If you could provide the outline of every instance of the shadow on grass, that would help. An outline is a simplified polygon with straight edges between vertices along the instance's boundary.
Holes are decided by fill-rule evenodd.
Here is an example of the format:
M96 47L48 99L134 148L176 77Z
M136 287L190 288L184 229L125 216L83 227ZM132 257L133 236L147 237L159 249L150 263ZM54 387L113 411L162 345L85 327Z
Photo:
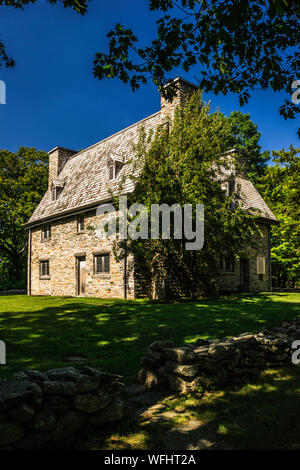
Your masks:
M206 338L232 336L244 332L254 332L268 325L278 325L283 319L293 317L297 312L297 302L293 302L290 294L282 293L272 297L268 294L229 296L214 300L205 300L197 302L163 302L108 300L81 298L68 299L64 298L36 297L17 296L13 299L0 299L0 338L7 343L7 365L1 367L0 373L7 376L14 372L31 368L43 370L68 365L67 357L73 355L87 358L83 362L98 368L123 375L128 380L132 380L140 366L140 360L149 344L158 339L173 339L178 345L195 340L200 337Z
M262 373L260 377L250 382L234 386L230 385L224 390L206 392L202 398L198 395L165 397L159 402L165 406L161 413L173 411L173 417L168 420L157 420L153 417L145 427L142 421L130 419L96 430L88 429L77 437L72 447L87 449L106 449L189 450L210 448L220 450L300 450L300 410L297 404L300 397L300 368L296 366L291 366L278 369L270 369ZM150 405L159 403L155 399Z

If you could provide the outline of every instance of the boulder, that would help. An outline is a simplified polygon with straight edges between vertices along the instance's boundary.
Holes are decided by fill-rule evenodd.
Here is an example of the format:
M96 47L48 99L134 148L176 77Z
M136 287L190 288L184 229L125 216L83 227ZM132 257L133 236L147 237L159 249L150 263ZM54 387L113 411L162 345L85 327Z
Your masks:
M169 376L169 386L171 390L185 394L196 391L200 389L201 389L201 382L200 377L198 377L193 380L189 382L176 375L171 373Z
M175 362L171 361L167 361L165 365L165 368L170 371L177 374L182 375L180 376L191 378L196 376L198 372L198 368L197 365L191 365L179 364Z
M85 419L85 415L75 410L73 410L68 413L63 415L58 421L54 429L51 434L54 441L56 442L61 441L72 435L75 432L84 424Z
M47 371L47 375L50 380L54 381L58 381L69 382L67 381L76 382L79 372L72 366L68 366L68 367L53 369Z
M32 394L31 389L31 382L27 380L18 380L14 379L8 380L2 383L0 389L0 411L5 411L10 409L24 402L30 398Z
M50 395L45 398L45 399L43 407L46 409L52 410L55 412L62 413L67 412L71 409L72 405L72 404L71 400L67 397L58 395Z
M172 361L174 361L181 364L184 364L194 360L196 357L194 352L191 348L184 346L185 347L171 348L164 349L163 353L163 357Z
M49 410L44 410L37 413L36 414L33 419L29 426L30 429L34 431L42 432L51 431L54 429L56 422L56 416L54 412Z
M104 408L109 404L113 397L111 395L104 392L100 390L93 393L79 394L74 397L73 404L76 410L86 413L93 413L100 410Z
M157 351L161 351L166 348L171 348L175 347L175 343L173 341L165 340L160 340L152 343L149 347L150 350Z
M100 381L100 377L99 376L95 376L79 375L76 380L77 388L77 392L80 393L92 392L98 389Z
M43 382L42 386L43 390L46 395L56 395L69 396L73 396L76 394L77 388L75 383L66 381L67 382L61 381L46 381L48 382Z
M91 425L96 426L106 423L114 422L119 421L123 419L125 410L125 406L123 401L119 399L115 399L103 410L97 412L89 416L88 420Z
M138 383L142 385L147 389L152 389L156 388L161 384L161 380L160 376L158 372L159 369L155 371L146 369L147 368L142 368L138 373L136 379Z

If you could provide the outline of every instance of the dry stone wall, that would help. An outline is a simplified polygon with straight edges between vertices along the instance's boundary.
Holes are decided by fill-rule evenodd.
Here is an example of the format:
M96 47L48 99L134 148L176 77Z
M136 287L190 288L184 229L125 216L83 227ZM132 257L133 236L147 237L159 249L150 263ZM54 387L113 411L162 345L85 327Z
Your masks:
M201 389L208 389L212 386L221 386L229 382L237 382L245 378L257 376L262 369L273 367L286 363L292 364L292 342L300 338L300 318L290 322L283 322L281 327L275 327L265 328L257 334L251 334L245 333L235 337L209 340L199 339L195 342L178 348L173 341L157 341L151 344L142 360L143 367L139 372L137 378L138 382L149 388L165 387L177 392L186 393Z
M87 366L79 368L69 367L58 369L53 369L43 373L36 371L29 371L18 373L11 379L2 379L0 383L0 449L28 449L42 447L52 442L56 443L64 441L80 429L83 425L87 423L93 426L100 426L108 422L120 421L124 414L124 404L118 396L123 387L123 377L116 375L104 373Z

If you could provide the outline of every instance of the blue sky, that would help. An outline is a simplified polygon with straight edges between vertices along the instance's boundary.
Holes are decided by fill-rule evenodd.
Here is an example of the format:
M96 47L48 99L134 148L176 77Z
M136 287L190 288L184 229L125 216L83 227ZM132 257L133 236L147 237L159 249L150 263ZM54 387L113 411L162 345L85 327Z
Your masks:
M41 0L35 5L28 5L23 11L0 6L0 38L5 42L8 52L14 57L16 64L14 69L0 68L0 79L5 81L7 89L7 105L0 105L0 148L16 151L19 146L31 146L47 151L58 145L77 150L82 149L159 110L160 104L159 94L154 85L150 83L133 93L129 87L116 80L99 81L92 76L94 52L105 50L107 44L106 33L118 21L131 28L146 43L150 41L155 24L155 14L147 12L147 0L114 0L107 2L92 0L87 15L83 17L72 10L57 6L50 6L45 0ZM286 121L279 115L278 108L287 97L285 93L255 91L248 104L240 109L236 95L204 95L205 100L210 100L213 110L219 107L223 113L228 114L232 111L239 109L250 114L253 121L257 123L262 136L261 143L264 149L274 150L287 147L292 143L298 147L299 143L296 132L300 124L295 120ZM194 83L197 76L196 66L190 73L175 73Z

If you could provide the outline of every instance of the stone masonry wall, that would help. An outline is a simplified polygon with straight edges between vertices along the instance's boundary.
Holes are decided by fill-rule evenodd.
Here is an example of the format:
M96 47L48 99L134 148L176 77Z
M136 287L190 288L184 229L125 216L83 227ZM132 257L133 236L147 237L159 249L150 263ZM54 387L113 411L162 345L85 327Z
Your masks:
M113 241L106 239L102 240L96 236L92 228L97 226L99 220L94 211L85 214L85 231L79 234L77 230L77 216L51 222L51 239L42 240L41 233L41 226L33 229L32 234L31 279L31 295L38 295L77 296L78 290L77 256L86 256L86 296L106 298L124 298L123 261L117 262L112 253ZM110 253L110 274L94 274L94 254ZM134 286L133 265L132 258L127 258L127 298L134 298ZM50 276L46 278L40 278L40 264L41 260L49 260L50 266Z
M268 235L268 225L261 223L260 228L262 235L258 240L258 248L249 260L249 292L264 292L269 290L269 258ZM235 271L231 273L222 272L220 276L220 289L224 292L234 292L238 291L241 283L240 270L240 263L236 260L235 267ZM265 274L261 279L257 272L257 257L259 256L265 257Z
M52 442L56 443L64 441L76 432L86 423L95 426L100 426L105 423L119 421L124 417L124 403L117 397L123 386L123 377L104 373L90 367L85 366L80 368L69 367L50 370L44 373L33 371L15 374L14 378L0 381L0 449L18 449L22 450L45 446Z
M262 369L273 367L286 363L292 364L292 342L300 338L300 317L291 322L283 322L281 327L274 327L266 328L257 334L250 334L246 333L232 338L206 340L200 339L193 343L180 347L176 347L173 341L157 341L151 344L142 360L143 368L138 372L137 381L148 388L165 387L177 392L187 393L200 389L208 389L212 386L221 386L229 382L237 382L244 378L257 376Z

